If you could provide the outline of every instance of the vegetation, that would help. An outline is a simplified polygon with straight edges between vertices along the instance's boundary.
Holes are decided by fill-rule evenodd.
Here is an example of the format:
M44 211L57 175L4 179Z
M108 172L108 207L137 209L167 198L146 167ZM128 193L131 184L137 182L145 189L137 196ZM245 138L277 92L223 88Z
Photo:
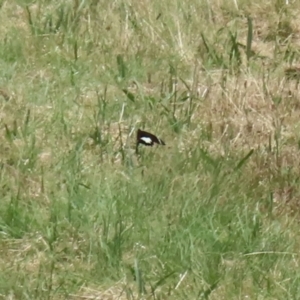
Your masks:
M298 84L300 78L299 57L300 34L299 25L300 1L270 0L179 1L139 0L102 1L92 0L35 0L1 0L0 5L0 149L1 153L0 168L0 299L298 299L300 294L299 219L300 112ZM138 128L150 131L166 142L166 146L140 147L138 156L135 152L135 137Z

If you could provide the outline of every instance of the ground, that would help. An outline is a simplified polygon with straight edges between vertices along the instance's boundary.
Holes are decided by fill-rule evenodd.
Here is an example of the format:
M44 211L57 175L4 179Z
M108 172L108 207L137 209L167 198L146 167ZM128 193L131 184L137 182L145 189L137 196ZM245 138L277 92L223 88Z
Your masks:
M299 219L300 193L299 185L300 111L298 84L300 77L299 53L300 39L300 2L278 0L194 1L155 0L85 1L1 0L0 5L0 200L0 299L299 299ZM139 147L139 154L135 153L136 133L139 128L153 133L165 142L167 146Z

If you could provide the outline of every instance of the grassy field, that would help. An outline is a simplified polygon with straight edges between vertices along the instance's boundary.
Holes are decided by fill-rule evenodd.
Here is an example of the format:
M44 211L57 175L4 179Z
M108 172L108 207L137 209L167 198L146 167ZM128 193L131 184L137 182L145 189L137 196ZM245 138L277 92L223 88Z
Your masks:
M298 87L300 76L300 2L293 0L209 0L205 1L187 0L54 1L2 0L0 4L0 218L0 299L211 299L300 299L299 215L300 201L300 98ZM154 133L166 142L166 146L139 147L139 155L135 153L136 132L138 128Z

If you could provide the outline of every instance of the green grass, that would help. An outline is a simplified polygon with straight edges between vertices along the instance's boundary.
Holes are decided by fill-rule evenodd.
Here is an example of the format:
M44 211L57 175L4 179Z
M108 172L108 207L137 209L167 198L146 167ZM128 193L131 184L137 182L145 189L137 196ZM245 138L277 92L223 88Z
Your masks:
M0 1L0 200L0 299L300 299L299 246L299 151L300 137L298 77L299 51L299 4L295 1L287 5L282 1L245 1L129 1L25 1ZM135 134L139 127L156 134L167 143L164 147L140 147L139 155L135 155Z

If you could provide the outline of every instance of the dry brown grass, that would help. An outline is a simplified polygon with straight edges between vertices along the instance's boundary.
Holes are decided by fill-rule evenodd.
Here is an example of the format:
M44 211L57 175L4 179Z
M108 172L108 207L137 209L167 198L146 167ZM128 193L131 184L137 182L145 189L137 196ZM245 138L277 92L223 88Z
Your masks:
M171 1L108 1L97 6L96 2L77 11L79 2L39 2L28 6L29 10L13 1L5 1L0 11L0 38L6 57L2 68L12 71L3 72L0 84L0 133L1 165L4 178L2 186L3 203L9 203L9 193L22 196L22 207L30 207L34 204L40 207L41 215L49 216L51 199L54 194L65 205L69 186L66 182L69 166L67 162L79 147L81 157L77 167L80 172L78 182L84 183L87 177L96 186L98 169L131 180L123 170L125 162L130 161L134 166L143 167L143 162L134 156L135 128L146 125L150 131L157 132L168 144L161 154L151 150L152 155L168 164L171 173L175 155L186 153L192 157L193 145L201 145L214 158L238 160L254 148L254 153L244 170L246 184L257 189L259 195L269 194L272 202L271 212L286 226L285 218L298 218L300 193L297 184L299 164L299 125L299 48L300 43L299 18L300 4L296 1L285 7L278 1L212 1L205 4L193 1L177 2ZM15 240L1 237L0 269L20 270L34 278L38 277L42 264L49 265L49 246L44 237L38 233ZM123 282L118 282L107 289L85 283L75 292L70 292L69 299L137 299L132 282L125 277ZM74 241L67 238L55 246L57 251L75 252L73 257L61 255L57 269L87 273L86 260L81 258L88 252L83 236ZM68 20L75 26L54 33L45 31L44 25L49 14L55 19L61 4L69 14ZM241 56L240 66L231 66L228 58L230 46L229 32L236 32ZM215 52L221 55L228 68L209 62L210 58L201 36L201 32ZM246 50L248 26L247 16L253 20L252 58L248 64ZM176 174L170 194L178 192L176 188L184 179L184 174ZM127 74L122 78L117 61L118 54L123 56ZM186 122L176 131L171 116L182 122L190 111L190 123ZM100 97L107 102L108 112L102 117L98 106ZM212 292L212 299L222 299L226 284ZM254 283L248 278L243 285L244 295L251 292ZM44 32L34 35L29 24L29 13L37 28ZM245 262L238 260L223 262L239 269ZM211 185L209 177L194 178L194 187L200 181ZM26 114L30 110L30 128L25 132ZM124 88L133 94L134 102L125 97ZM262 212L271 213L268 205L258 207ZM78 42L77 60L72 38ZM106 143L104 148L99 140L99 131ZM225 193L221 204L229 203ZM59 285L59 277L53 279L53 285ZM169 217L176 223L179 218L175 215ZM165 210L172 210L172 203L166 205ZM300 245L296 233L291 236ZM61 295L54 295L52 299L60 299ZM160 167L152 175L162 172ZM11 294L7 299L18 299ZM34 136L34 147L30 148L31 143ZM192 284L188 279L185 288ZM8 130L13 136L8 139ZM146 168L146 177L151 176ZM32 167L25 167L32 162Z

